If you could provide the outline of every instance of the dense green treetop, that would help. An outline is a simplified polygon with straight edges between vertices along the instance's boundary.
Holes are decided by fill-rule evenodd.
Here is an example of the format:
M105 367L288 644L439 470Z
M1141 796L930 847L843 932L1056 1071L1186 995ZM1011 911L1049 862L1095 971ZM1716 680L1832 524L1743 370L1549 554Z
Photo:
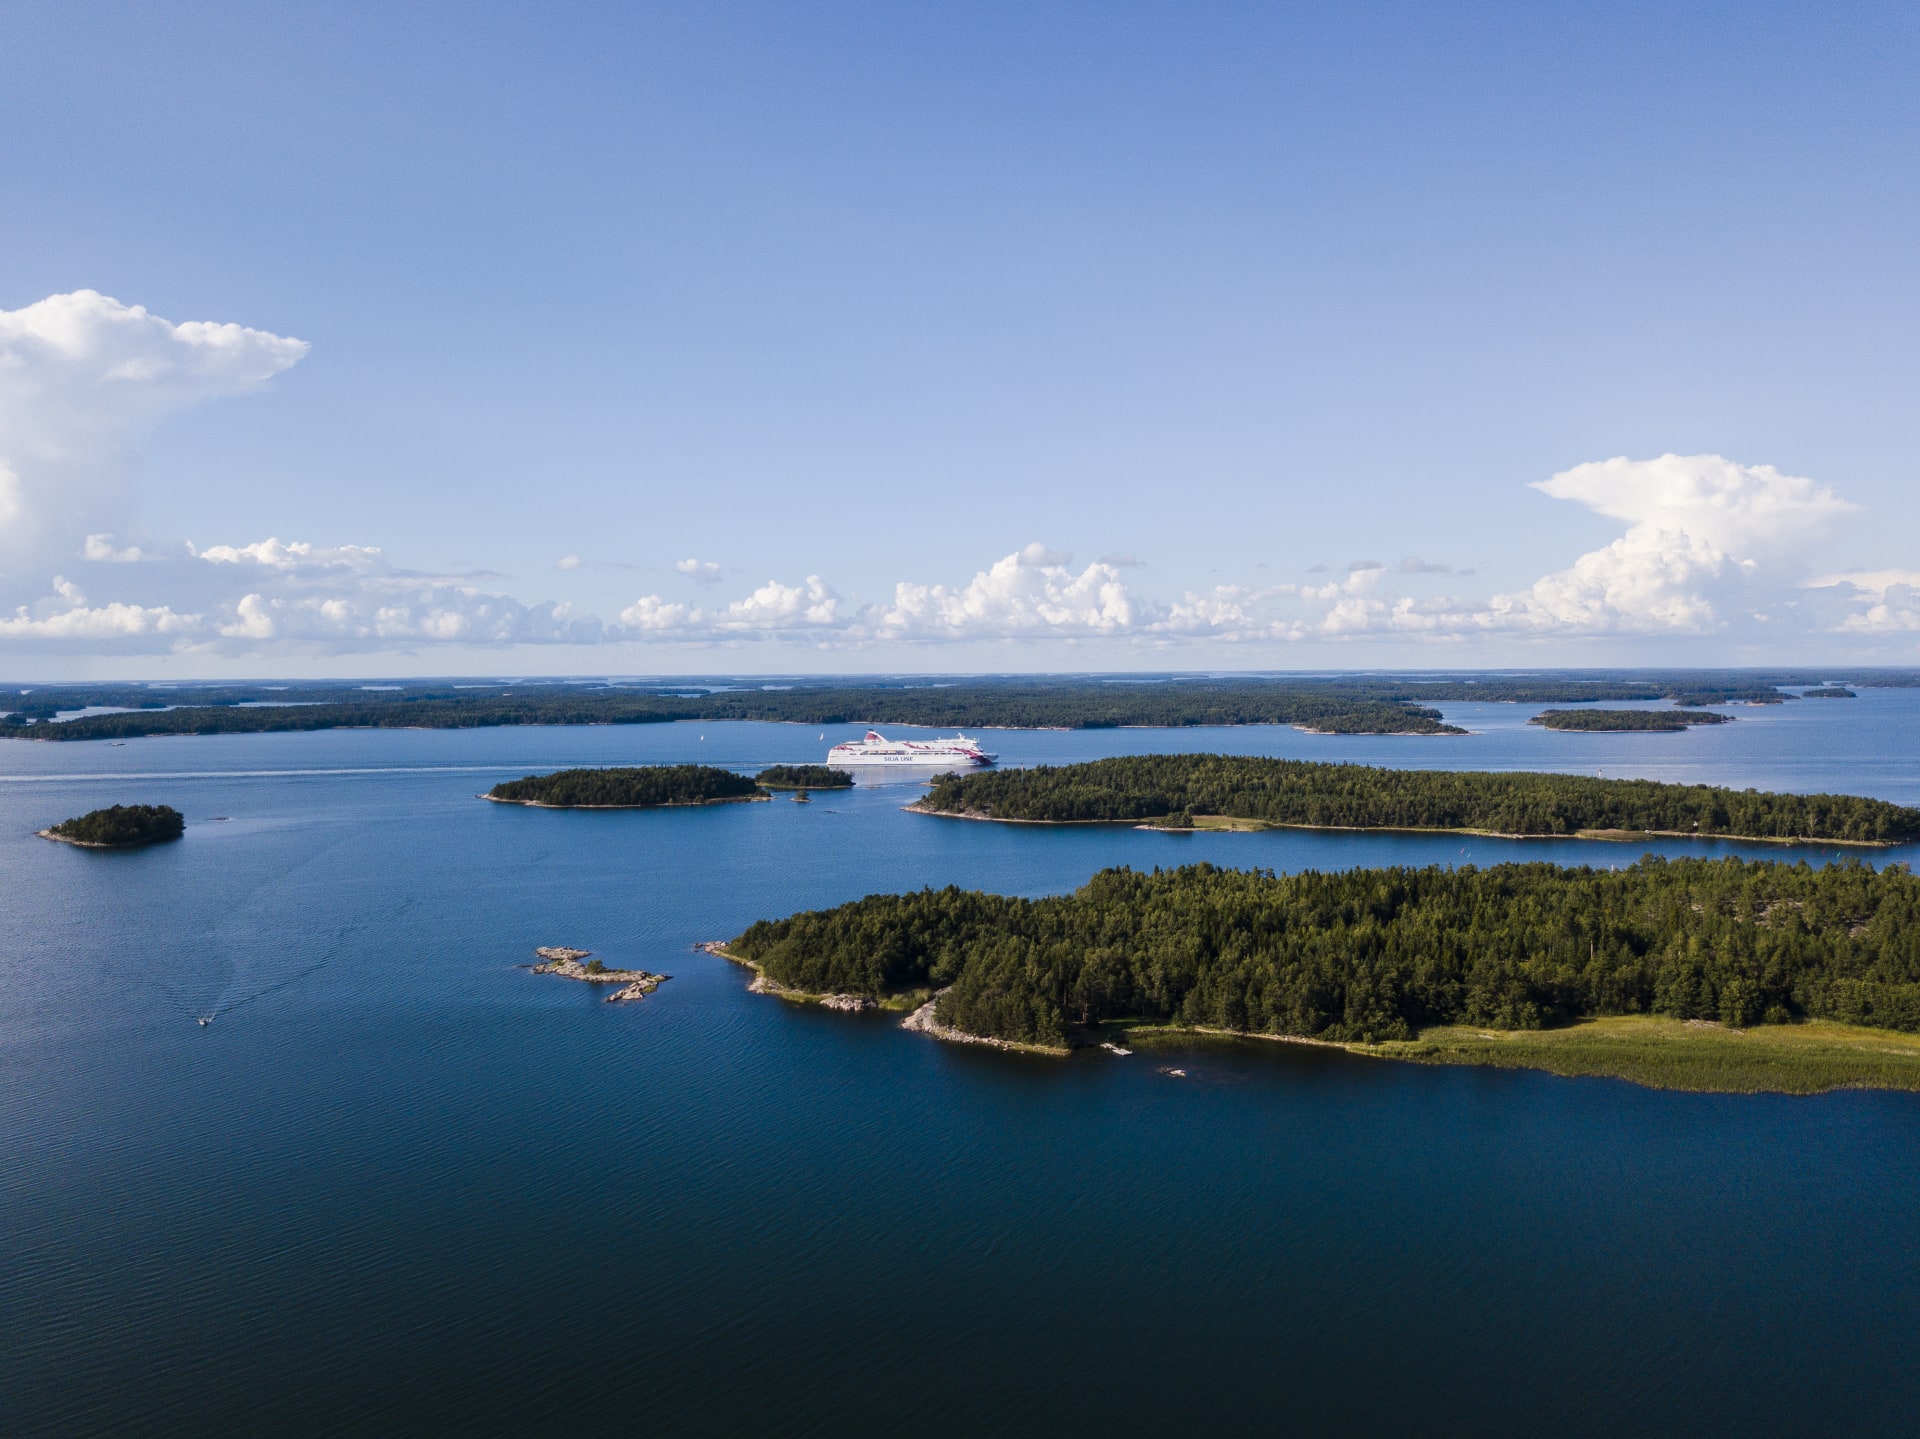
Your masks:
M771 789L817 789L848 788L853 786L854 778L849 772L824 765L774 765L760 771L755 777L760 786Z
M1695 726L1727 723L1732 721L1732 716L1701 710L1663 710L1651 711L1606 709L1574 710L1549 709L1531 718L1529 723L1557 730L1599 732L1676 732Z
M1141 822L1187 813L1308 826L1465 830L1544 837L1598 829L1892 844L1920 839L1920 811L1857 796L1777 794L1645 781L1552 774L1394 769L1212 754L1122 756L1075 765L940 775L917 808L930 812L1003 820Z
M936 1017L969 1033L1051 1046L1066 1042L1070 1026L1129 1018L1345 1041L1402 1038L1429 1024L1530 1028L1595 1015L1650 1013L1743 1026L1811 1017L1910 1031L1920 1030L1920 884L1907 868L1645 858L1621 871L1527 863L1478 868L1391 868L1279 876L1200 865L1150 874L1110 868L1070 895L1033 900L951 889L881 896L753 925L729 947L783 985L807 991L885 995L940 987Z
M1853 690L1839 686L1822 686L1803 691L1801 695L1802 699L1823 698L1853 698L1857 697Z
M564 807L612 807L629 808L701 804L751 798L764 793L752 778L724 769L691 764L622 768L574 769L497 784L489 793L488 798L517 803Z
M179 838L184 832L184 818L178 811L166 805L114 805L50 826L50 833L84 844L107 846L131 846Z

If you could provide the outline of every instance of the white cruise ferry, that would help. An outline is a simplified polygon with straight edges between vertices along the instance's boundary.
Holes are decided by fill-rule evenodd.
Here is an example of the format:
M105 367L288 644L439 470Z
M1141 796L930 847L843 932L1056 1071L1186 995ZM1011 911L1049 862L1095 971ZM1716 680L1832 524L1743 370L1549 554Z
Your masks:
M869 730L861 741L838 744L830 749L826 761L831 765L861 765L976 766L993 764L998 756L983 751L978 742L961 735L948 739L890 741L876 731Z

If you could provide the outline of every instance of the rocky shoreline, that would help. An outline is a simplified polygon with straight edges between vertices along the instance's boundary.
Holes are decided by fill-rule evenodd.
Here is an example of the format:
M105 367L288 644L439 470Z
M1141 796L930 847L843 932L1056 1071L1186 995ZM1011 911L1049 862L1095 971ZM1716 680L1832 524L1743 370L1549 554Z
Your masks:
M727 796L689 801L672 801L654 804L586 805L554 803L547 801L508 798L483 792L475 797L495 803L558 810L631 810L694 807L743 802L769 801L773 796L767 793Z
M593 984L617 984L624 987L606 997L607 1002L633 1001L643 999L672 976L640 970L592 969L582 962L590 957L591 952L563 947L539 947L535 952L541 962L530 966L532 973L553 975Z
M81 848L100 850L121 850L139 848L152 844L166 842L161 838L133 840L121 843L106 843L79 839L57 833L50 829L35 830L37 836L48 840Z
M755 971L755 979L747 986L750 993L767 995L796 1003L814 1004L827 1009L846 1012L863 1012L884 1007L870 996L842 993L821 993L799 990L783 985L766 974L761 966L731 952L723 940L696 943L694 948ZM1067 1048L1044 1046L971 1034L940 1023L934 1016L938 993L903 1018L901 1028L939 1040L1059 1057L1070 1052Z
M935 1016L935 1009L942 990L912 1012L901 1024L901 1028L947 1042L982 1045L1003 1050L1045 1055L1057 1057L1066 1055L1071 1051L1065 1047L1044 1046L972 1034L941 1023Z
M1509 840L1556 840L1579 839L1627 843L1667 838L1797 846L1806 845L1831 845L1865 849L1897 848L1899 841L1859 840L1797 836L1760 836L1694 831L1583 829L1567 833L1518 833L1447 827L1356 825L1318 825L1227 816L1197 815L1193 826L1174 826L1130 819L1050 820L1002 817L978 810L958 811L929 808L923 799L901 807L906 812L936 817L990 823L1060 827L1093 826L1124 826L1141 831L1163 833L1255 833L1271 830L1290 830L1356 833L1459 835L1474 838ZM1209 825L1200 821L1227 821Z
M694 948L754 971L755 977L748 986L748 993L767 995L792 1002L815 1004L827 1009L846 1012L861 1012L879 1007L876 1001L867 996L842 993L818 993L790 988L767 976L761 966L732 953L723 940L697 943Z

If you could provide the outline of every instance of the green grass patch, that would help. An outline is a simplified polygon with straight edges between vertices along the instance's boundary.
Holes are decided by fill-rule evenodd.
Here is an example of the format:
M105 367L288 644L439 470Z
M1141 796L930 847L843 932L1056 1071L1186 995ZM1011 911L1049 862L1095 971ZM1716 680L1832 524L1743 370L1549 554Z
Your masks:
M1536 1069L1567 1077L1612 1077L1649 1087L1700 1092L1813 1094L1848 1088L1920 1090L1920 1035L1819 1021L1741 1029L1648 1016L1615 1016L1545 1030L1499 1031L1435 1026L1414 1039L1369 1045L1303 1041L1345 1049L1358 1056L1426 1063ZM1108 1023L1097 1035L1137 1050L1247 1040L1304 1042L1279 1035L1233 1035L1226 1031L1153 1023Z
M1812 1094L1842 1088L1920 1089L1920 1036L1821 1021L1740 1029L1647 1016L1614 1016L1584 1021L1563 1028L1528 1031L1496 1031L1457 1027L1427 1029L1412 1041L1348 1046L1356 1053L1417 1062L1539 1069L1565 1076L1610 1076L1657 1088L1718 1092Z

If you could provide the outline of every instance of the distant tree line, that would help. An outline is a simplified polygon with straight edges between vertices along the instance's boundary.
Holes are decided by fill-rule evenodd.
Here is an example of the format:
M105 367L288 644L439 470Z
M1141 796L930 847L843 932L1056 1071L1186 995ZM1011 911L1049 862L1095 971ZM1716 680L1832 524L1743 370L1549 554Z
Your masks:
M1395 769L1213 754L1122 756L1075 765L940 775L917 807L930 812L1004 820L1133 822L1210 815L1305 826L1466 830L1537 836L1569 835L1582 830L1652 831L1689 834L1896 843L1920 839L1920 811L1858 796L1778 794L1704 786L1554 774Z
M1803 691L1801 695L1802 699L1825 698L1853 698L1857 697L1853 690L1838 686L1821 686Z
M114 805L50 826L50 833L84 844L108 846L129 846L179 838L184 832L184 818L178 811L166 805Z
M770 789L827 789L852 787L855 779L847 771L824 765L774 765L762 770L754 777L761 786Z
M1909 1031L1920 1030L1920 885L1907 868L1645 858L1620 872L1527 863L1481 868L1392 868L1279 876L1199 865L1150 874L1110 868L1070 895L1030 900L950 888L880 896L753 925L730 946L782 984L807 991L885 995L942 987L936 1013L943 1022L978 1035L1057 1046L1073 1027L1130 1019L1347 1041L1407 1038L1423 1026L1453 1024L1524 1030L1599 1015L1648 1013L1741 1026L1816 1018Z
M1263 682L1232 685L1133 685L1009 686L982 684L923 689L843 687L768 691L729 691L701 696L578 691L376 699L245 707L237 703L206 704L6 727L0 733L17 738L75 740L178 734L308 731L348 727L470 728L521 725L631 724L692 720L782 721L824 726L848 723L893 724L949 728L1091 728L1241 724L1295 724L1336 733L1459 734L1433 709L1404 702L1301 690Z
M299 731L354 727L458 728L534 724L600 724L733 719L825 724L905 724L935 727L1079 727L1292 724L1338 733L1457 733L1431 705L1467 701L1551 704L1664 699L1684 706L1784 702L1795 697L1781 688L1822 685L1820 675L1789 671L1563 671L1524 675L1391 675L1253 678L1193 676L960 678L950 682L799 681L778 689L743 683L713 690L707 682L586 685L553 681L479 682L413 681L375 687L334 682L297 682L273 686L218 684L33 686L0 698L0 737L76 740L178 734ZM1859 671L1876 686L1911 687L1920 683L1920 670ZM56 712L115 706L140 712L47 723Z
M564 807L645 807L699 804L751 798L764 793L753 778L720 768L691 764L636 767L574 769L503 782L489 791L489 798L507 802Z
M1728 723L1734 717L1702 710L1624 710L1610 709L1570 710L1548 709L1531 718L1529 723L1557 730L1601 732L1629 732L1634 731L1675 732L1694 726Z

